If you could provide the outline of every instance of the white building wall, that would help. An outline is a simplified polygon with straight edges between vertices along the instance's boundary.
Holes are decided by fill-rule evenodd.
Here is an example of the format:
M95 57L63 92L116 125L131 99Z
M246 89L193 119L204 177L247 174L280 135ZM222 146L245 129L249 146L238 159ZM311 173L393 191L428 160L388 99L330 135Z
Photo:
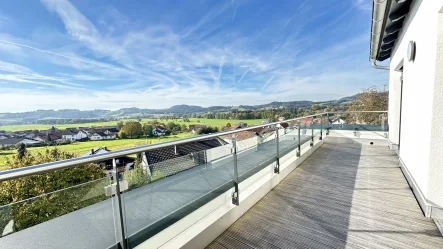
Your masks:
M401 88L401 72L394 71L392 70L390 74L389 94L388 111L389 138L389 140L392 144L397 145L399 144L400 128L399 130L400 114L400 110Z
M433 104L432 108L433 112L433 117L431 127L431 137L430 158L430 162L428 178L428 199L431 204L443 207L443 8L439 12L437 23L438 23L437 40L437 55L435 69L435 73L433 95ZM443 214L438 218L443 218Z
M392 55L390 67L391 73L390 98L395 101L395 94L398 89L394 79L399 72L395 72L403 62L403 87L400 141L400 157L406 167L425 198L435 197L431 201L443 206L443 195L435 196L428 185L435 179L430 179L430 164L434 155L431 151L431 147L436 145L431 143L431 137L436 135L431 132L432 124L439 120L434 120L434 112L433 108L436 73L442 70L436 70L436 65L437 55L437 31L439 12L443 6L443 0L418 0L412 2L410 12L404 22L403 28L396 42ZM407 50L408 44L411 40L416 42L416 51L415 62L407 61ZM395 117L390 122L390 133L396 130ZM390 102L390 117L395 114L393 110L397 105ZM436 171L443 172L443 167L439 167ZM443 180L440 178L440 187Z

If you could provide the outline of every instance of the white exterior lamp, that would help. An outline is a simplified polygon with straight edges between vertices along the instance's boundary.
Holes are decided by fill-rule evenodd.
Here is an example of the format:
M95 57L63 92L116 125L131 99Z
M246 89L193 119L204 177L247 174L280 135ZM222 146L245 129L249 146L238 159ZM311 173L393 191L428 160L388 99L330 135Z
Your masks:
M412 61L413 62L415 58L416 50L416 43L414 41L410 41L408 45L407 56L408 61Z

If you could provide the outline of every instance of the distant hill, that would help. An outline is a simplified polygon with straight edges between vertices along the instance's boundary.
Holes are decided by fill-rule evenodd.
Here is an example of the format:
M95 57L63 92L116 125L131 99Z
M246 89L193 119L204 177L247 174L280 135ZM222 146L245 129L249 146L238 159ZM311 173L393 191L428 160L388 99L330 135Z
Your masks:
M45 120L66 119L100 119L140 117L141 116L167 114L184 114L193 113L216 112L223 112L235 110L254 110L267 109L290 108L298 107L297 108L309 107L314 104L339 105L353 100L355 95L336 100L324 101L319 102L307 101L272 102L267 104L258 105L222 106L215 106L205 107L190 105L177 105L164 109L143 109L132 107L134 108L123 108L115 111L98 109L94 110L89 110L83 111L75 109L47 110L39 110L27 112L15 113L0 113L0 125L17 124L22 124L42 122Z

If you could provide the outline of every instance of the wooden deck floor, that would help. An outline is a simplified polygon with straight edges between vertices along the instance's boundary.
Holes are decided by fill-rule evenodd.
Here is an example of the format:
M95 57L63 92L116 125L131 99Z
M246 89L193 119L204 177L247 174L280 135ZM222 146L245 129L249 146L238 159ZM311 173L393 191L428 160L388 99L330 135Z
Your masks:
M330 144L326 143L301 165L213 242L208 248L443 248L443 239L432 220L424 217L398 165L398 156L387 148L348 144Z

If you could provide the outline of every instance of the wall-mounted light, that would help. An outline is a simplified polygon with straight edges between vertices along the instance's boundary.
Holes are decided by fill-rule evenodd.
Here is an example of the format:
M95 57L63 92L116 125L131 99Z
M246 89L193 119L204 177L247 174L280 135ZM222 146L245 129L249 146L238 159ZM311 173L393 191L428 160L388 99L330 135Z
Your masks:
M410 41L408 45L407 56L408 61L412 61L413 62L415 58L416 50L416 43L414 41Z

